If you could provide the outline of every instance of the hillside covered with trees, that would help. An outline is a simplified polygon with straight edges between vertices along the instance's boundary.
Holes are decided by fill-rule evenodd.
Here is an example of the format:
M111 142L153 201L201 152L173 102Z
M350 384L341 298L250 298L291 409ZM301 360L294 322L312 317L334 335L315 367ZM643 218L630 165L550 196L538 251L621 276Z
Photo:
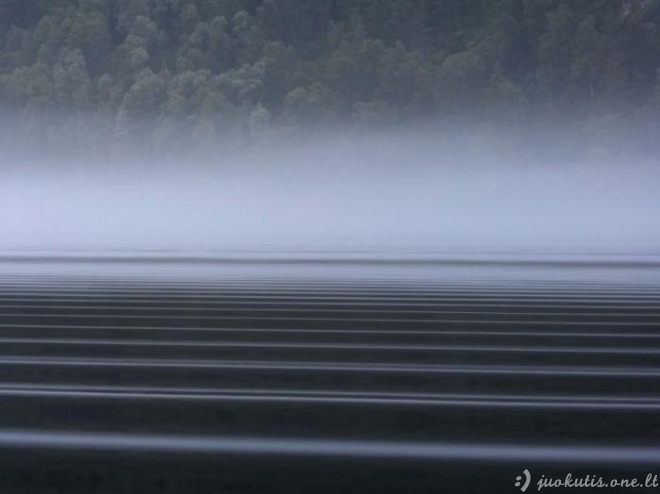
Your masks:
M90 147L129 146L144 152L178 150L223 141L252 145L270 139L293 138L332 128L348 131L365 128L385 129L422 123L428 126L527 125L531 122L572 122L571 132L595 146L607 146L612 134L628 133L640 149L657 149L657 123L660 118L660 0L29 0L0 0L0 101L4 146L19 146L22 141L47 152Z

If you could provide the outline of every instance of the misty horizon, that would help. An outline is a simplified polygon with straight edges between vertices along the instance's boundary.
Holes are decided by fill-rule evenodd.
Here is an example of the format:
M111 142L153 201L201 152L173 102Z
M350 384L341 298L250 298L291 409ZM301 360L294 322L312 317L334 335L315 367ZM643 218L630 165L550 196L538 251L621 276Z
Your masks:
M0 251L207 251L423 253L610 254L660 254L657 133L660 104L660 54L656 27L660 5L657 1L631 2L449 2L406 0L391 2L298 2L262 0L159 2L100 0L90 3L0 1Z
M222 163L197 161L181 167L144 163L74 167L51 167L47 162L7 172L0 186L0 231L0 250L159 250L206 251L393 252L567 254L660 254L660 235L655 227L660 208L657 192L660 174L652 162L640 161L624 170L618 163L511 163L505 146L476 149L479 139L471 137L475 145L459 152L439 145L430 137L413 139L394 134L363 136L356 142L317 141L308 145L227 155Z

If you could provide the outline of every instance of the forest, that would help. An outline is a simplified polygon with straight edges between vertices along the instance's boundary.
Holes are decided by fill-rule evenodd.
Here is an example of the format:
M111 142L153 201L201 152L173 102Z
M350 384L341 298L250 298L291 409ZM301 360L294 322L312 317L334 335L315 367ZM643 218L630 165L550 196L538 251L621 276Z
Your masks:
M269 145L330 132L355 133L365 129L443 129L556 128L577 146L598 157L626 152L621 141L641 152L657 153L660 113L660 0L9 0L0 0L0 145L27 153L93 151L101 154L117 148L138 150L144 155L204 148Z

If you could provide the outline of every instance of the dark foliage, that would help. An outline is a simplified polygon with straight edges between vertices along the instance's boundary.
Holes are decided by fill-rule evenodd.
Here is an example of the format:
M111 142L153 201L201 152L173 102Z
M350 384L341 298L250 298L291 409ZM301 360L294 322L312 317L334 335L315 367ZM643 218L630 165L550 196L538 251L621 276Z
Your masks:
M594 135L616 125L646 129L660 114L660 0L74 0L0 0L0 109L17 116L21 135L40 136L47 147L85 145L91 138L90 117L103 129L103 141L145 143L157 148L207 142L218 136L238 136L249 141L275 130L295 135L333 124L349 129L365 125L385 127L416 122L516 122L569 116Z

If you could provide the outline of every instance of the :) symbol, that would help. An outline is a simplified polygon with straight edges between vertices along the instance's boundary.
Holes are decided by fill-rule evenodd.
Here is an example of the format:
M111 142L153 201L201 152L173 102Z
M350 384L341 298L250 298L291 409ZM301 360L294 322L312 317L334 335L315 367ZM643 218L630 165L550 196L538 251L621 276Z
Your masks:
M515 486L520 488L522 492L525 492L527 489L531 480L531 476L529 471L526 468L523 473L524 473L525 477L525 481L521 488L520 485L521 487L522 476L517 476Z

